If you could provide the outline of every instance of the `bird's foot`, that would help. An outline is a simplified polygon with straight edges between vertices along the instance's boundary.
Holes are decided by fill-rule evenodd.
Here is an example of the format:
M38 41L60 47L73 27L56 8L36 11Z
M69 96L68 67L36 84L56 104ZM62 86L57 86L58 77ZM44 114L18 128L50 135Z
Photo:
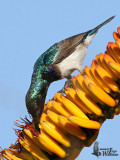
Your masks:
M63 95L66 93L63 91L67 90L67 87L72 87L71 75L67 76L69 77L65 77L69 80L66 81L64 86L63 89L62 89L59 91L57 92Z
M83 69L80 65L79 67L78 70L81 74L83 70Z
M64 88L60 90L57 92L63 95L64 95Z
M68 87L72 87L72 83L71 78L69 79L65 82L64 89L65 90L67 90Z

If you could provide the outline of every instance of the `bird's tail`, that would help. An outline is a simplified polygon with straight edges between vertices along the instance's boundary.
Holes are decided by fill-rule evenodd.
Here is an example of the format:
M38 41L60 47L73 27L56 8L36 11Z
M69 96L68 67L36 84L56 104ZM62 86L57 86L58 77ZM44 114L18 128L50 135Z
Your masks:
M103 26L112 20L115 16L113 16L111 17L99 25L93 29L92 28L91 32L88 34L91 35L96 32Z

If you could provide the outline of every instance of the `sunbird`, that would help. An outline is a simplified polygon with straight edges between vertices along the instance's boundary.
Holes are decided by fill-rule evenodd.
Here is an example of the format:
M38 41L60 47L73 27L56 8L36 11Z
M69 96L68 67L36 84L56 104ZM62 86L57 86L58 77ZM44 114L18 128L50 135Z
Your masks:
M35 63L33 70L32 78L31 82L30 87L26 95L26 106L29 114L31 114L35 125L35 129L39 132L40 132L39 123L42 112L43 112L45 100L48 88L52 82L65 78L69 79L71 77L71 73L75 70L82 71L82 67L81 66L86 55L87 48L96 34L99 29L106 24L112 20L115 16L113 16L108 19L96 27L95 28L83 33L78 34L63 40L53 45L39 57Z

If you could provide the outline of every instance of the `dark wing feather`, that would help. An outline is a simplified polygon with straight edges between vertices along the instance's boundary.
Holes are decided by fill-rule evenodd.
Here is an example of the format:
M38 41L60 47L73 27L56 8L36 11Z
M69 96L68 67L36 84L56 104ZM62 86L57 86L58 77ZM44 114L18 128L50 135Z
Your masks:
M75 51L76 47L83 41L85 40L88 35L92 35L94 33L98 31L98 29L99 29L106 24L111 21L114 17L113 15L112 17L111 17L99 25L93 29L83 33L73 36L62 41L61 41L57 44L59 48L59 54L56 56L54 64L55 63L59 63Z
M89 33L90 32L92 31L90 29L90 31L73 36L61 41L57 44L59 48L59 53L56 57L56 59L54 63L56 64L59 63L73 53L78 45L81 43L85 36L86 37Z

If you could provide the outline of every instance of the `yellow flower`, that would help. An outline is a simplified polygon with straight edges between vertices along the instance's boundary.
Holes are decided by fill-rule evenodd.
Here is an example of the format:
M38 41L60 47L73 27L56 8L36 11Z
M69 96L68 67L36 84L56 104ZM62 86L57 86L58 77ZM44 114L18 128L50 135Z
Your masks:
M40 134L34 130L34 124L30 122L26 119L23 120L25 124L21 125L16 122L14 124L21 128L19 131L15 130L18 135L18 139L16 143L9 148L2 150L0 156L0 160L7 159L19 160L23 159L36 160L40 159L41 160L58 159L59 157L63 158L67 156L71 157L71 150L75 151L74 152L74 160L78 155L78 154L84 146L90 146L94 142L98 135L99 130L103 122L108 118L113 118L116 113L116 115L120 114L120 97L119 95L120 91L119 87L120 75L120 27L118 27L117 32L113 32L113 36L115 40L115 43L111 42L108 43L107 48L104 54L102 53L96 55L96 59L93 60L90 67L86 66L82 73L76 76L73 76L71 80L74 87L67 86L69 87L64 91L65 95L59 94L61 93L56 93L53 100L49 100L45 106L45 108L41 117L39 126L41 130ZM72 158L68 159L73 160Z

